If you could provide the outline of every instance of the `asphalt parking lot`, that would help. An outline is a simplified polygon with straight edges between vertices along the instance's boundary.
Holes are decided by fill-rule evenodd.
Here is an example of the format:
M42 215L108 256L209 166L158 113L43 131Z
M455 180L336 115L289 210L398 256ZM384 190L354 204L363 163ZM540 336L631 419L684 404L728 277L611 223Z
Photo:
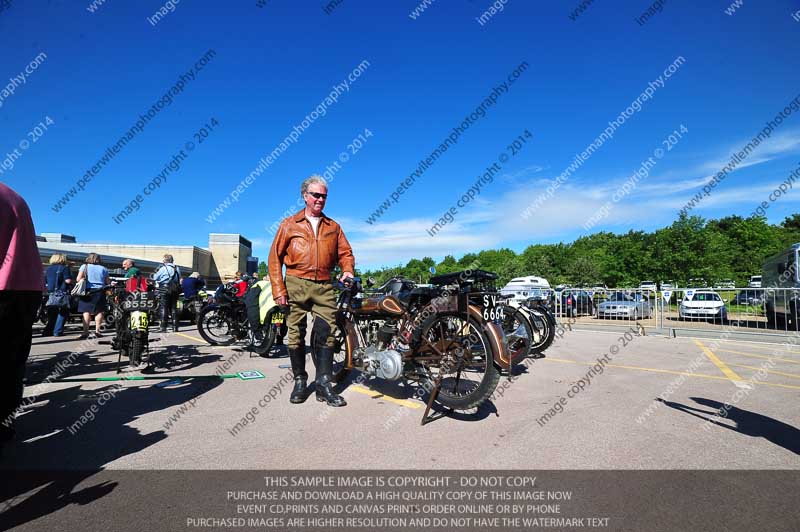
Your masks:
M622 331L569 331L546 352L547 357L517 366L513 379L503 378L493 400L476 411L442 416L421 427L424 404L412 398L414 389L395 382L368 381L343 388L348 407L333 409L311 398L300 406L288 403L290 373L285 348L269 359L253 356L239 347L211 347L201 340L196 330L188 328L152 344L161 368L146 380L100 381L95 379L115 376L116 356L105 343L79 344L74 334L63 338L35 338L29 363L26 412L17 419L18 440L3 451L2 469L320 469L337 468L424 469L453 468L506 469L800 469L800 347L752 342L622 335ZM262 372L264 379L208 378L218 373L229 375L250 370ZM56 382L33 385L51 375L59 360L66 369Z

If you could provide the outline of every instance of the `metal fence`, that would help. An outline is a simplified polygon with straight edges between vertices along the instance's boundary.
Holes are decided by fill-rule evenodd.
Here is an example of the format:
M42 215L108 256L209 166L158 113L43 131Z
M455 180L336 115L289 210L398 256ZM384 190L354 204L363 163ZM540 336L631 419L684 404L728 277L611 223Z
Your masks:
M665 291L637 288L587 289L569 289L552 293L547 301L538 304L545 304L560 318L574 318L576 324L590 324L606 326L623 325L628 326L634 321L645 327L660 329L686 329L720 331L735 329L745 332L756 332L776 334L787 334L800 330L800 288L681 288Z

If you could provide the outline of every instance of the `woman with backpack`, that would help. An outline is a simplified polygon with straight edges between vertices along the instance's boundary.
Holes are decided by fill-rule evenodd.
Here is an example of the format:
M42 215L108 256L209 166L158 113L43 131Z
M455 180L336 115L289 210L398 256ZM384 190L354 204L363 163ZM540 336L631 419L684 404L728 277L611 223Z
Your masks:
M78 312L82 314L83 324L83 332L79 339L90 338L89 329L92 315L95 315L95 336L100 338L104 315L107 305L104 287L109 284L109 273L106 267L101 264L101 257L96 253L90 253L87 257L85 263L80 267L76 282L76 289L83 292L78 302ZM81 290L81 281L85 281L85 289Z
M155 273L153 277L157 284L157 291L160 301L160 332L166 332L170 315L173 321L173 330L178 333L179 324L177 308L178 297L181 291L180 274L179 268L174 264L174 260L172 254L165 254L163 258L163 263Z
M49 261L50 265L45 272L45 280L49 296L47 303L47 322L41 336L54 336L58 337L63 335L64 327L70 313L70 286L72 282L72 276L65 254L52 254Z

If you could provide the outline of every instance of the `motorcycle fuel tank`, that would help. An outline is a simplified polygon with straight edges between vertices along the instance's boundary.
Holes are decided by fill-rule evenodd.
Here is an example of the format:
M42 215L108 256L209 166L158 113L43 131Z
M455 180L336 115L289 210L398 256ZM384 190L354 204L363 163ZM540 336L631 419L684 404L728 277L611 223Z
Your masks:
M374 296L363 299L359 308L355 309L355 313L363 315L378 316L401 316L404 312L402 305L398 299L391 295L382 295L380 296Z

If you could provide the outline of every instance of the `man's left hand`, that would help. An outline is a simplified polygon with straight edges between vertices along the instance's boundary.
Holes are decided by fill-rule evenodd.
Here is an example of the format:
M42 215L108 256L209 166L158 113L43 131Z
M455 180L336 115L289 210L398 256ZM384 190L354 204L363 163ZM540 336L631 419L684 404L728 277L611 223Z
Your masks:
M340 283L341 282L343 282L347 279L351 279L355 276L352 273L348 272L343 272L339 278Z

